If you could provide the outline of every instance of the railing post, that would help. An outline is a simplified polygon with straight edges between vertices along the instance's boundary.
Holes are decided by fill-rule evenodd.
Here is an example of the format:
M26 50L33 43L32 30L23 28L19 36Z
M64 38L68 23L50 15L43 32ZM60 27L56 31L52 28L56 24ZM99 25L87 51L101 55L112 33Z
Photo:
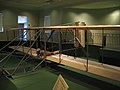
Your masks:
M104 29L102 29L102 55L101 59L102 61L101 61L103 65L103 59L104 50L103 52L104 44Z
M62 51L61 53L62 48L62 44L61 39L62 38L61 35L61 30L59 30L59 63L61 63L61 57Z
M88 60L88 53L89 55L88 46L88 30L81 30L81 44L84 48L86 43L86 50L87 48L86 52L87 50L86 59L87 57L86 66L86 71L88 71L88 66L89 68L88 63L89 63ZM85 22L81 22L80 25L82 26L86 26Z

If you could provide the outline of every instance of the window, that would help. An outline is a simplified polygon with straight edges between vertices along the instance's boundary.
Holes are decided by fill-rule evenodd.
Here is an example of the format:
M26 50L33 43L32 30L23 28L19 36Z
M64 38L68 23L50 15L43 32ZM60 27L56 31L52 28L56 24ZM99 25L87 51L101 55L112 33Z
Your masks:
M50 26L50 16L44 16L44 26ZM48 38L50 36L51 32L51 30L46 30L45 33L47 36Z
M3 15L4 14L0 13L0 32L3 32L3 21L2 18L3 20Z

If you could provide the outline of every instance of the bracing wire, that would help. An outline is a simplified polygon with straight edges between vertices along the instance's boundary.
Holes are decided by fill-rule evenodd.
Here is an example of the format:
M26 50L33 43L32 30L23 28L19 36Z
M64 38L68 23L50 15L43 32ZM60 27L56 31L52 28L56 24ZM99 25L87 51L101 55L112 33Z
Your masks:
M0 66L3 67L7 64L7 63L10 58L9 56L6 61Z
M21 46L25 44L26 42L23 43L20 45L21 42L21 41L17 44L17 48L16 46L15 49L9 54L0 61L1 62L2 62L11 55L19 48L19 44L20 46ZM27 33L23 35L29 34Z
M0 62L2 62L11 55L16 51L17 47L12 51L12 52L7 55L7 56L0 60ZM21 41L20 41L17 46L20 45Z
M39 67L42 63L43 62L45 61L46 55L46 41L47 41L44 36L44 44L45 44L44 48L45 52L44 53L44 57L42 61L36 65L33 69L33 71ZM53 30L53 32L54 32L54 31ZM52 36L52 35L51 34L51 36Z
M82 50L86 56L90 56L89 55L83 48L78 38L77 37L75 38L79 43L79 44L82 48Z
M12 74L14 74L21 63L23 61L26 56L27 55L25 55L20 62L20 64L17 65L18 67L16 67ZM17 37L14 39L9 43L2 48L0 50L4 49L4 48L13 42ZM34 44L34 42L33 43L30 47L31 48ZM37 40L38 36L37 38L33 41L35 41ZM28 53L30 49L29 49L27 53ZM41 34L37 35L39 36ZM15 48L16 49L19 47ZM51 36L52 36L52 35L51 34ZM49 39L48 38L48 40L49 40ZM0 62L1 62L1 61L0 60Z
M14 53L19 46L21 42L21 41L17 44L17 48L16 46L15 49L5 57L4 58L0 60L0 62L2 62L7 58ZM24 35L25 36L27 33ZM26 43L25 41L24 44Z
M55 31L56 30L52 30L50 35L46 41L46 42L49 41L49 40Z
M64 52L74 50L79 48L71 48L69 49L61 50L61 52Z
M45 58L33 68L33 71L41 65L45 60Z
M18 38L22 36L22 32L20 35L21 36L18 36L11 40L13 41L10 42L0 49L0 51L1 51L9 45ZM24 37L26 35L25 33Z
M40 31L38 32L39 34L38 35L35 39L31 46L30 47L27 52L20 61L14 70L11 75L13 75L16 71L20 65L24 60L30 50L40 35L42 33ZM41 33L39 33L39 32L40 32Z

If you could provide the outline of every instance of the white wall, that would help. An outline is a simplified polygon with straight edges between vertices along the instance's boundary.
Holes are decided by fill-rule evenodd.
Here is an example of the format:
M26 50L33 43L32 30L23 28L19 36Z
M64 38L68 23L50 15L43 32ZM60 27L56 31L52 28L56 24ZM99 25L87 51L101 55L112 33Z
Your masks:
M98 9L74 9L66 8L56 9L58 8L49 10L48 9L41 12L39 12L40 16L39 21L40 23L38 24L42 26L42 23L44 23L43 18L44 16L49 15L50 15L51 19L51 25L59 25L72 22L81 21L79 22L84 22L88 25L120 25L120 7L116 7L114 8ZM89 40L93 42L91 43L97 43L97 42L101 44L102 42L102 38L100 35L99 37L97 36L96 37L92 37L88 38L92 40ZM103 32L108 33L120 34L120 30L113 30L109 31L111 30L107 31L107 30ZM102 31L98 30L94 31L96 30L90 30L89 32L90 34L95 33L102 33ZM55 37L56 40L55 41L59 40L57 39L59 38ZM107 42L109 42L108 40Z
M12 30L9 29L12 28L17 28L18 26L18 20L17 22L18 18L18 15L23 15L28 17L28 23L30 23L32 27L33 26L38 26L39 20L38 16L39 18L39 16L37 12L35 11L22 10L16 9L11 9L7 8L9 9L4 9L0 11L3 13L3 20L4 32L0 33L0 40L3 41L10 40L14 38L14 34ZM18 33L16 32L15 32L16 34Z

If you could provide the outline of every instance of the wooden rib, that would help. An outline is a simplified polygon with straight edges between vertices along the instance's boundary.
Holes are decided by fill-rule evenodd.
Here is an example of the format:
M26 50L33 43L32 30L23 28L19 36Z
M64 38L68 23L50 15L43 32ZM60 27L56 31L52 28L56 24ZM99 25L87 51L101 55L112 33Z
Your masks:
M42 27L38 27L24 28L10 28L13 30L17 30L15 29L20 30L77 30L75 29L80 30L80 29L83 30L104 30L102 29L107 30L120 30L120 25L91 25L87 26L50 26Z
M120 77L119 79L120 73L120 68L115 66L104 64L98 63L100 62L90 61L89 59L88 72L90 73L105 77L111 79L115 80L120 81ZM74 59L74 57L65 55L62 54L61 57L61 61L58 60L60 60L59 58L59 54L57 54L55 55L47 56L46 59L51 61L54 62L64 65L80 70L86 71L86 60L84 59L78 58ZM19 47L17 50L21 52L25 51L23 52L26 53L29 48L30 47L24 47L24 51L22 47ZM36 49L32 48L32 56L36 56ZM16 47L14 46L9 47L13 49ZM31 55L31 53L27 53L30 55Z
M32 48L31 49L29 47L24 47L24 46L9 46L9 48L13 49L18 48L16 50L24 53L27 54L27 51L29 55L32 55L32 56L37 56L37 54L36 54L36 49ZM29 53L28 50L29 50ZM30 49L30 50L29 50Z

